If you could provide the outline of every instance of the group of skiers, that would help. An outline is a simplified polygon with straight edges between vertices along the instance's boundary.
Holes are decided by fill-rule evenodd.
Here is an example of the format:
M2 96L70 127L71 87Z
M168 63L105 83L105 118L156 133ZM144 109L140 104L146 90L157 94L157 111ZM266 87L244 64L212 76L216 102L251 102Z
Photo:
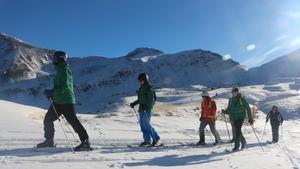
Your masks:
M62 51L58 51L53 54L52 61L56 69L56 75L54 81L54 89L45 91L46 96L51 101L51 105L46 114L44 120L44 133L45 141L37 145L36 148L54 147L54 121L59 120L62 114L79 136L81 143L72 150L77 151L87 151L92 149L89 141L89 137L85 129L77 118L75 111L75 98L73 84L72 72L67 61L67 54ZM149 81L148 75L145 73L141 73L138 77L140 87L137 93L137 100L131 103L129 107L133 108L138 104L139 120L140 126L143 136L144 141L138 146L155 146L159 145L160 136L151 124L151 118L153 113L153 109L156 99L156 95L154 90ZM249 124L253 125L253 119L250 107L245 98L240 95L238 88L232 88L232 96L229 100L227 109L221 111L223 115L228 115L231 123L233 139L229 141L235 144L234 145L233 152L244 149L246 142L241 129L244 123L245 119L248 119ZM202 94L201 109L201 114L199 132L200 139L197 145L205 145L205 129L207 125L210 127L211 133L215 136L215 141L214 145L220 144L221 140L219 134L216 129L216 115L217 109L216 102L210 97L208 92L204 91ZM278 142L278 132L280 124L282 124L283 119L276 106L273 106L272 111L267 114L266 124L270 119L273 136L273 143Z

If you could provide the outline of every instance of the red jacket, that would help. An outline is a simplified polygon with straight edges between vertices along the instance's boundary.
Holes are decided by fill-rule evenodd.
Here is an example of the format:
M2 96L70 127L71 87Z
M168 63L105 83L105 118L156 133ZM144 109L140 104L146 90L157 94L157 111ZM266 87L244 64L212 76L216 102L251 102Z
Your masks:
M213 121L215 120L215 116L217 109L215 101L209 97L208 99L204 99L201 104L201 118L208 120Z

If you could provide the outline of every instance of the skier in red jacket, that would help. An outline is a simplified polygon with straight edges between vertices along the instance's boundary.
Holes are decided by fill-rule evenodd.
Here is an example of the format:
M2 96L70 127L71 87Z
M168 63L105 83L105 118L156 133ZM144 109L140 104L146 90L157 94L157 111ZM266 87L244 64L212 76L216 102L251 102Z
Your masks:
M215 138L215 142L214 145L216 145L220 143L220 137L217 131L215 126L216 114L217 109L215 101L209 96L208 91L207 93L206 91L202 93L202 97L203 99L201 103L201 111L200 126L199 131L200 141L196 144L199 145L206 145L205 140L205 131L204 131L206 126L209 125L211 131Z

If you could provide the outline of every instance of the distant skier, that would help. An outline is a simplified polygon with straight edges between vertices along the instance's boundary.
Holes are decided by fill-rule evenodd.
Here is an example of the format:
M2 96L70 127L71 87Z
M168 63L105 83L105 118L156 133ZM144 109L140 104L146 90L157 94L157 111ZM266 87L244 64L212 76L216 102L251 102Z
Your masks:
M200 139L197 145L206 145L205 140L205 129L208 124L209 126L211 131L215 138L215 142L214 145L220 144L220 137L216 129L216 123L215 125L216 117L216 113L217 109L215 101L210 97L208 92L204 91L202 94L202 99L203 99L201 103L201 115L200 122L199 133Z
M278 107L274 105L272 108L272 110L267 114L266 121L267 124L270 119L270 122L272 130L272 143L277 143L279 138L279 126L282 125L283 121L283 118L281 114L278 110Z
M132 108L139 104L139 109L138 109L140 120L140 124L141 130L143 134L143 137L144 141L138 146L154 146L158 145L158 141L160 140L160 137L151 124L151 119L153 111L153 107L155 103L156 99L155 91L149 82L148 76L146 73L142 73L138 76L138 80L140 84L140 87L137 93L138 95L138 99L129 105ZM151 144L151 140L152 138L152 142Z
M56 51L53 56L53 61L52 61L55 66L56 70L56 75L54 81L54 86L53 90L46 90L45 93L48 99L53 101L53 102L45 116L44 121L44 133L45 141L37 145L37 148L54 147L54 133L55 131L53 122L57 120L59 116L63 115L73 128L79 136L81 141L81 144L74 148L74 151L78 151L89 150L90 146L89 137L85 129L80 122L77 117L75 111L75 98L73 88L73 82L72 73L70 68L67 62L67 56L65 52L61 51Z
M234 140L235 144L233 150L232 148L232 152L239 151L240 145L241 143L241 149L245 149L244 148L246 144L246 141L242 133L241 129L243 125L244 121L244 119L248 118L249 125L253 125L253 120L250 107L246 100L243 98L239 92L238 88L233 87L232 92L232 98L229 99L228 107L227 110L222 110L224 114L229 114L230 121L232 121L233 126L235 130L234 131L233 135L235 135L235 139Z

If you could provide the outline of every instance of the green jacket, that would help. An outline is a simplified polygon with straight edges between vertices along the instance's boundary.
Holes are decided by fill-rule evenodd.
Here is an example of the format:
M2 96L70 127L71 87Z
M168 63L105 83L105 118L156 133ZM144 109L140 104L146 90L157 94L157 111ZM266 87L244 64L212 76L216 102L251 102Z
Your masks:
M150 84L148 83L146 83L139 88L138 93L138 101L137 99L136 103L139 104L139 108L138 112L152 112L152 110L156 100L155 97L156 97L155 94L154 90Z
M239 94L238 96L230 98L229 100L227 112L228 112L231 121L233 121L248 118L252 118L251 110L249 105L245 99Z
M73 89L73 83L72 72L69 66L66 62L63 62L56 65L56 75L54 81L54 103L59 104L75 104L75 97Z

